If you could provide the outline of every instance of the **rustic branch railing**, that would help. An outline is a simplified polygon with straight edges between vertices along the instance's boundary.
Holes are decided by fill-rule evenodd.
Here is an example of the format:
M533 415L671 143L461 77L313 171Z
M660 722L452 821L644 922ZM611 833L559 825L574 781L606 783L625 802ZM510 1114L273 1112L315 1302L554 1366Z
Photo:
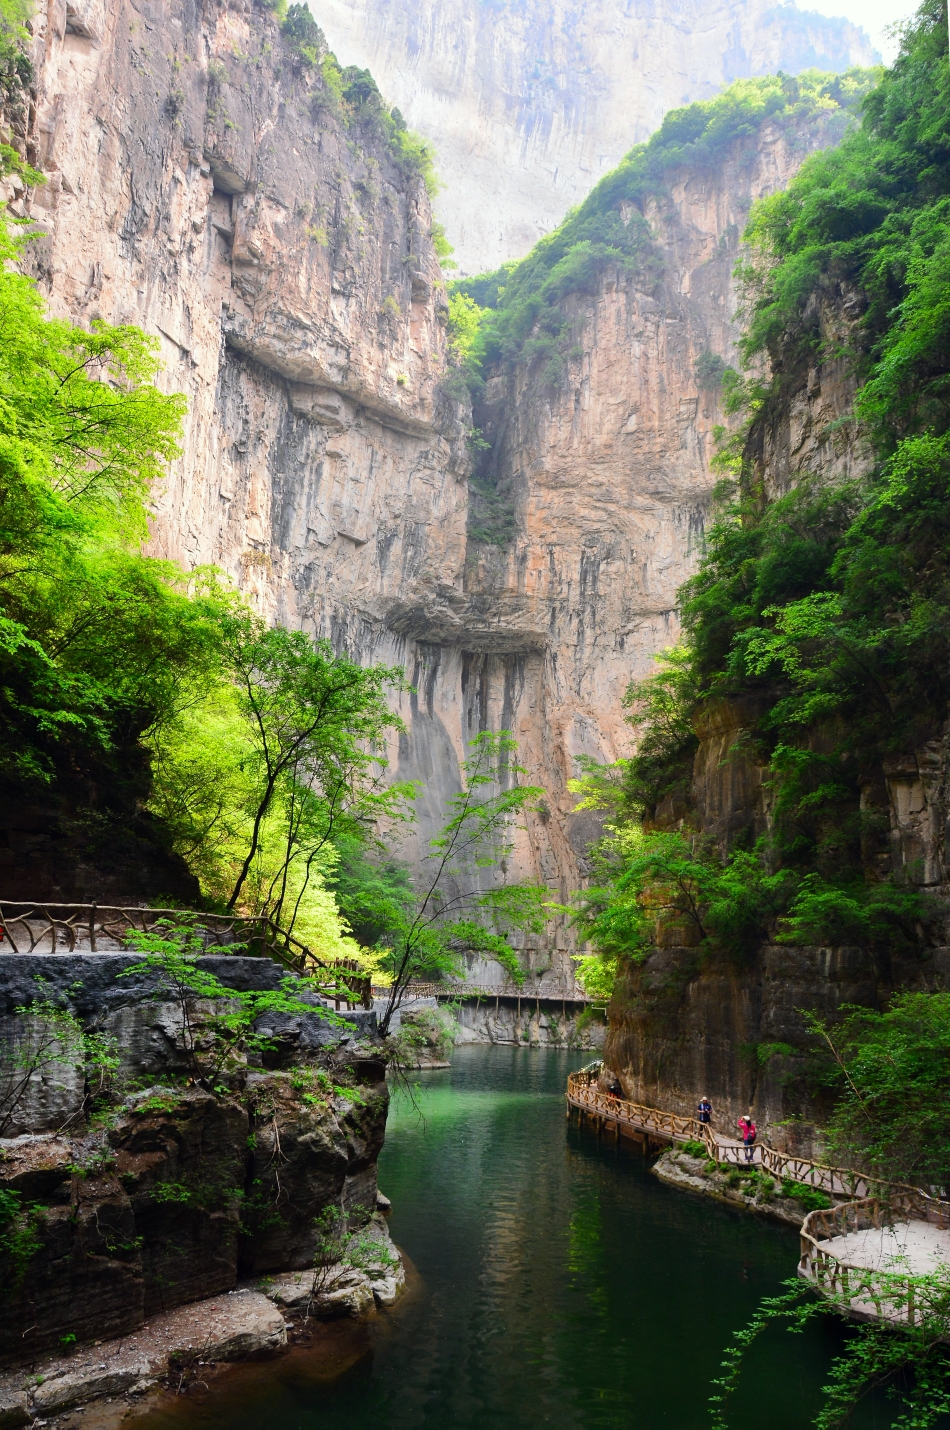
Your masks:
M904 1271L865 1267L839 1257L826 1243L852 1232L917 1220L950 1230L950 1204L919 1189L875 1179L850 1169L833 1167L758 1145L754 1150L754 1165L776 1175L852 1200L809 1213L802 1223L799 1274L855 1316L913 1325L931 1311L946 1320L948 1293L946 1276L916 1276ZM734 1139L724 1139L696 1118L665 1112L621 1098L598 1087L599 1069L568 1075L567 1105L620 1128L624 1126L644 1136L676 1142L702 1141L711 1159L726 1164L746 1164L745 1148Z
M327 986L321 990L335 1001L372 1007L371 983L356 963L349 960L331 962L320 957L268 917L238 914L222 915L191 910L0 900L0 952L9 954L125 951L135 934L161 934L163 926L187 927L206 947L274 958L292 971L314 975Z
M568 1104L640 1133L675 1142L697 1141L703 1142L711 1159L729 1165L747 1165L746 1150L738 1140L722 1137L696 1118L665 1112L626 1100L597 1087L597 1071L588 1073L575 1073L568 1076ZM754 1149L752 1165L768 1171L780 1180L786 1178L838 1196L863 1197L886 1190L891 1184L877 1181L853 1170L830 1166L758 1144Z
M905 1271L870 1268L842 1258L821 1243L859 1231L885 1228L897 1222L922 1221L946 1230L950 1227L950 1203L935 1198L916 1188L893 1189L887 1196L868 1196L807 1214L800 1233L799 1276L812 1282L823 1293L840 1301L849 1312L860 1317L916 1324L931 1308L946 1316L946 1277L915 1276Z

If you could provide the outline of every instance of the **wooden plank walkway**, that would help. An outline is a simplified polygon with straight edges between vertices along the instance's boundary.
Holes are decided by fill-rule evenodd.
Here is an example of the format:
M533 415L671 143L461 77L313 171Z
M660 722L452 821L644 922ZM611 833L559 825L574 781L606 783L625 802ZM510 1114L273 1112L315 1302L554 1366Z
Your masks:
M780 1180L786 1178L838 1197L861 1198L881 1191L888 1185L853 1170L829 1166L804 1157L782 1152L761 1144L755 1146L750 1164L741 1140L722 1135L693 1117L661 1111L620 1098L596 1086L596 1073L579 1072L569 1075L567 1093L568 1115L573 1109L582 1116L595 1121L600 1131L635 1137L645 1143L682 1143L693 1141L704 1143L710 1158L720 1163L761 1168Z
M846 1314L862 1319L916 1325L931 1307L940 1315L946 1299L946 1274L950 1259L950 1203L915 1188L882 1181L853 1170L833 1167L759 1145L754 1150L753 1164L780 1178L788 1178L846 1200L829 1209L811 1212L803 1220L798 1274L839 1305ZM594 1121L598 1131L635 1137L647 1148L653 1143L703 1142L712 1161L746 1165L746 1150L738 1139L726 1138L695 1118L643 1106L598 1088L596 1071L570 1074L567 1089L567 1115ZM906 1255L902 1265L895 1257L894 1247L916 1249L916 1255ZM937 1275L928 1267L931 1261L940 1268Z
M947 1266L950 1262L950 1204L916 1188L892 1189L887 1196L866 1197L810 1213L802 1223L799 1274L854 1318L915 1325L932 1312L946 1321Z

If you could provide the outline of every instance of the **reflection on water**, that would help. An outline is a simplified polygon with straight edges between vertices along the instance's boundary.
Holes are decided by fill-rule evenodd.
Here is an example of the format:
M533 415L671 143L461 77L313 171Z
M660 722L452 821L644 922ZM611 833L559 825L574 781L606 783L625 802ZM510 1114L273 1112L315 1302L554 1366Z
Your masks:
M362 1330L338 1324L321 1333L316 1348L265 1365L242 1367L218 1386L206 1403L148 1417L147 1430L356 1430L524 1430L544 1426L559 1430L700 1429L708 1425L706 1401L725 1344L759 1301L795 1271L798 1238L793 1230L663 1186L649 1174L641 1155L566 1128L563 1094L567 1073L586 1061L581 1053L477 1046L457 1049L451 1070L418 1075L417 1110L403 1094L394 1099L379 1183L393 1202L390 1230L416 1269L406 1300ZM796 1337L773 1330L752 1355L732 1419L736 1430L805 1430L841 1330L831 1319ZM883 1401L854 1419L855 1430L884 1430L892 1417Z

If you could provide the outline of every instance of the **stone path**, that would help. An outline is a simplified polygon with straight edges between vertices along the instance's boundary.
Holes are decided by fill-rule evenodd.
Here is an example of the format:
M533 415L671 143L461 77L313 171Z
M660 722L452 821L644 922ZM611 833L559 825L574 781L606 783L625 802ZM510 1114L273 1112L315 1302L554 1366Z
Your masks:
M869 1228L821 1241L821 1250L830 1253L843 1262L872 1270L915 1276L922 1276L950 1270L950 1231L915 1219L880 1228Z

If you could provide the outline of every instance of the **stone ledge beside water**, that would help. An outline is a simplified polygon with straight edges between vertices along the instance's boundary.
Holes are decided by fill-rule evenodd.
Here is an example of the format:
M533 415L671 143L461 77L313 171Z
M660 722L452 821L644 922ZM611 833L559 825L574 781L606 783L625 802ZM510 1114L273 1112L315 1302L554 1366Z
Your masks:
M799 1200L778 1195L764 1196L757 1186L754 1196L747 1195L740 1186L729 1186L730 1173L722 1170L708 1171L706 1159L693 1157L675 1148L669 1148L650 1169L659 1179L669 1184L757 1213L769 1216L800 1228L806 1212Z
M222 1363L270 1358L288 1349L288 1336L303 1320L347 1316L361 1319L395 1303L407 1285L401 1255L390 1239L384 1220L376 1215L367 1230L381 1251L378 1262L369 1257L363 1267L333 1266L315 1274L309 1270L287 1273L152 1317L134 1334L83 1348L72 1356L51 1357L0 1375L0 1430L13 1430L32 1423L49 1424L58 1417L92 1403L123 1403L120 1419L166 1388L175 1390L181 1381Z

